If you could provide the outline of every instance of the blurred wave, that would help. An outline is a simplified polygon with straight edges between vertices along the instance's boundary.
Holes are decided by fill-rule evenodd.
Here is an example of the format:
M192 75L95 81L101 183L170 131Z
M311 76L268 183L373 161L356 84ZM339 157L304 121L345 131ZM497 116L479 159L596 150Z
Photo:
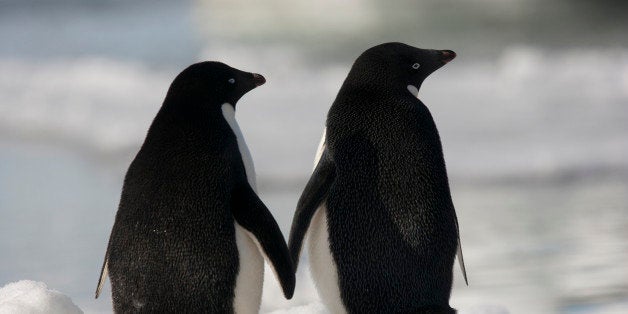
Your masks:
M194 13L201 35L211 43L236 42L252 44L257 43L288 43L307 48L305 52L309 57L323 60L338 56L351 57L354 51L360 51L369 46L388 41L402 41L442 49L464 50L465 54L477 57L493 57L501 53L501 48L517 44L561 48L610 46L627 47L628 41L625 32L628 22L628 6L625 2L616 0L593 1L579 0L559 0L550 2L539 0L481 0L465 1L449 0L397 1L355 0L342 2L327 0L313 2L303 1L277 0L254 3L243 1L213 0L196 0Z
M493 61L466 60L464 56L428 78L419 97L430 107L440 129L451 175L459 180L517 182L547 180L570 181L585 176L618 176L625 179L628 171L628 142L625 137L628 127L628 49L599 50L553 50L519 46L506 49ZM20 60L0 60L0 94L4 95L0 108L0 131L2 136L63 141L111 158L128 155L136 150L178 69L156 69L137 63L101 58L81 58L34 64ZM326 112L349 68L348 64L326 64L315 67L287 47L255 48L257 56L254 61L247 60L249 48L229 46L205 51L202 55L266 74L270 84L254 91L243 100L238 115L264 177L299 178L308 172L315 144L323 125Z

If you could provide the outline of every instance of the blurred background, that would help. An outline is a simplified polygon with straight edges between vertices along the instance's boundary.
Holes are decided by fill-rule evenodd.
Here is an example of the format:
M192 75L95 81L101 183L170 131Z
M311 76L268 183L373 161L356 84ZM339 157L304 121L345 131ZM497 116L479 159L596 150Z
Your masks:
M124 173L136 153L172 79L187 65L202 60L220 60L240 69L262 73L269 82L245 96L239 103L237 116L255 160L261 195L287 236L295 204L308 177L328 109L355 58L366 48L383 42L400 41L423 48L452 49L459 57L429 77L418 95L431 110L440 131L459 220L470 285L465 287L457 264L451 304L463 313L628 313L628 49L628 3L624 1L540 0L306 1L275 0L250 2L237 0L159 1L60 1L0 0L0 286L23 278L41 281L71 297L86 313L111 312L109 283L100 299L92 299L117 206ZM272 276L267 276L262 313L318 302L306 267L300 267L297 291L292 302L284 302Z

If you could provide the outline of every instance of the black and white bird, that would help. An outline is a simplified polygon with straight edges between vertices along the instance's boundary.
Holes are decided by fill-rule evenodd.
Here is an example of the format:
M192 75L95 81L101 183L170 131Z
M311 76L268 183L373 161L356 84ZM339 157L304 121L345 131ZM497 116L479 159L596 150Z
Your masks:
M241 71L219 62L202 62L190 66L175 78L140 150L128 169L125 179L118 211L116 216L96 293L97 298L106 277L110 276L114 309L118 313L258 313L261 299L265 257L269 263L282 286L285 297L291 299L294 290L295 279L293 266L286 243L274 218L256 193L255 173L251 156L235 118L236 103L247 92L265 83L264 76Z
M454 260L457 253L466 280L456 215L451 196L439 134L428 107L417 98L418 90L426 77L457 56L453 51L421 49L400 43L386 43L368 49L357 58L329 111L314 170L299 200L290 232L289 246L296 269L304 238L308 232L311 273L321 298L332 313L455 313L449 305Z

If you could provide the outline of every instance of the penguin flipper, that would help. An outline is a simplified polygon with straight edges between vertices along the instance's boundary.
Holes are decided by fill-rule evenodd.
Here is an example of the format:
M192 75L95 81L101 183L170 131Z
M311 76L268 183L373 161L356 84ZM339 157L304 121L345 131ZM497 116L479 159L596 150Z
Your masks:
M304 238L314 214L326 198L329 190L335 179L335 166L330 157L328 150L323 147L323 151L313 172L300 198L294 215L289 238L289 247L294 266L296 271L298 265L300 252Z
M249 183L233 190L231 203L233 216L237 223L245 229L256 243L273 270L277 279L280 283L284 294L287 299L291 299L295 288L295 274L291 258L284 238L277 223L270 212L250 186Z
M101 270L101 272L97 286L95 294L95 295L96 300L99 296L107 276L108 276L108 248L107 251Z
M468 281L465 267L463 255L461 246L459 237L458 239L458 243L457 254L458 260L464 279L467 286L468 286Z
M468 282L464 260L463 256L461 243L457 217L455 221L456 225L457 239L458 244L457 249L457 256L458 262L462 272L466 284L468 287Z

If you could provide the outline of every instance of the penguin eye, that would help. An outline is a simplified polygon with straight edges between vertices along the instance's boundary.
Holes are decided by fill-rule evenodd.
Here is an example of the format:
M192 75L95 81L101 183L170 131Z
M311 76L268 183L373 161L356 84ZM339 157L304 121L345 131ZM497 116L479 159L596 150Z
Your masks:
M412 68L416 70L419 69L420 65L419 63L414 63L412 66Z
M234 84L235 83L235 79L233 78L231 78L227 81L231 84Z

